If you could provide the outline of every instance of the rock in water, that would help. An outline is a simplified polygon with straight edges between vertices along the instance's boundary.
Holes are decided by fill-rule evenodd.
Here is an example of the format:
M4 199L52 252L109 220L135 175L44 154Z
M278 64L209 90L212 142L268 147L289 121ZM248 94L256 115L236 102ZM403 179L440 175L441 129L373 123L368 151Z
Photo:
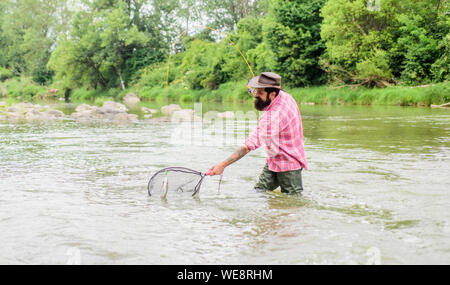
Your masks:
M47 119L44 113L41 113L40 111L33 109L31 109L25 113L25 120L29 122L42 121L46 120Z
M113 109L124 112L127 112L128 110L124 105L113 101L105 101L102 107L107 108Z
M65 115L62 111L51 109L48 110L43 113L48 117L53 117L60 118L65 116Z
M138 102L139 104L140 100L138 96L136 94L132 93L128 93L124 98L124 103L129 106L135 106Z
M138 117L134 114L127 114L128 109L122 104L116 102L110 101L105 101L102 107L91 106L84 104L79 105L76 110L71 116L73 118L79 121L85 122L98 121L102 121L119 123L126 122L138 122Z
M196 116L194 110L190 109L181 109L183 110L176 111L172 114L171 118L171 122L183 122L198 121L202 121L202 118L198 116Z
M77 112L91 111L97 109L97 107L95 106L91 106L87 104L81 104L74 110Z
M168 105L161 107L161 111L163 115L167 116L171 116L174 112L182 110L182 109L179 105L175 104L172 104Z
M15 107L17 107L21 109L30 109L34 108L34 105L31 103L25 101L25 102L20 103L15 105Z
M20 112L19 108L15 107L16 106L12 106L8 108L7 111L7 112L14 113L18 113Z

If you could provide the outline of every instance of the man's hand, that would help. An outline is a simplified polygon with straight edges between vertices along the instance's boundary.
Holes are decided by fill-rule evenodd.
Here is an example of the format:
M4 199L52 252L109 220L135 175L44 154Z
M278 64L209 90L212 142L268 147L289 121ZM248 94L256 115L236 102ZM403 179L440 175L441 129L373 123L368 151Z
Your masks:
M238 160L244 156L250 151L246 145L239 147L229 158L222 162L211 167L206 173L206 175L212 175L210 176L217 175L221 175L226 167L231 164Z
M209 169L206 173L206 175L214 176L215 175L221 175L223 172L225 168L222 163L218 163L220 164L215 165Z

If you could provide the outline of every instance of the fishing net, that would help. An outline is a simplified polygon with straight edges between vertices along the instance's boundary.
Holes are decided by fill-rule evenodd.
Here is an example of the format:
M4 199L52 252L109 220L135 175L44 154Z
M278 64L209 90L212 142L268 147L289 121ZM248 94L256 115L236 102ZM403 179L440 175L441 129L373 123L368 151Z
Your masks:
M182 167L170 167L159 170L150 178L148 185L148 194L151 196L159 196L163 198L169 195L176 194L185 194L193 196L197 194L200 190L201 185L206 175L205 173ZM221 178L219 184L219 192L220 190L220 184Z

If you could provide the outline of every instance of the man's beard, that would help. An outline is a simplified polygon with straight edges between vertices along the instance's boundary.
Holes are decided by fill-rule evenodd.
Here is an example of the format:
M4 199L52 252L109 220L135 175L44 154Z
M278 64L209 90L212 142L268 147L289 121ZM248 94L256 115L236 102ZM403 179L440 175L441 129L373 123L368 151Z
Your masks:
M262 111L268 106L269 106L272 101L269 97L268 97L266 101L263 101L261 98L257 97L256 97L254 102L254 106L257 110Z

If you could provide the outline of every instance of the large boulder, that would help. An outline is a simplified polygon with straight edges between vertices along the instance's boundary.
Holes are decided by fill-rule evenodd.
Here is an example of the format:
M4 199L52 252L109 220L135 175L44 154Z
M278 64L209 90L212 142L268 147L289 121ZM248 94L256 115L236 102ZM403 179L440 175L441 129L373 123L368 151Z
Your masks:
M194 110L190 109L181 109L183 110L176 111L172 113L171 120L172 122L189 121L200 121L203 119L200 117L195 115Z
M169 105L168 105L161 107L161 113L166 116L171 116L174 112L182 110L182 109L179 105L175 104L171 104Z
M98 108L99 107L94 106L91 106L87 104L81 104L74 110L77 112L81 112L94 110Z
M25 120L25 118L23 114L18 112L9 112L5 113L8 120L8 121L13 122L19 122Z
M140 100L138 96L136 94L132 93L128 93L124 98L124 103L129 106L134 106L140 102Z
M48 106L42 106L38 104L34 104L32 108L28 108L24 111L30 110L28 109L32 109L37 110L42 112L48 110L52 109Z
M52 109L48 106L42 106L38 104L34 105L28 102L22 102L9 107L6 103L1 105L0 111L2 114L2 120L7 120L11 122L28 121L28 122L41 121L45 121L58 119L62 119L66 117L64 113L58 110Z
M128 114L127 117L127 121L130 122L136 122L140 121L138 119L138 115L134 114Z
M21 109L33 109L34 107L34 105L32 103L28 102L21 102L23 103L19 103L14 106L17 107Z
M88 120L92 117L91 116L92 111L84 110L86 111L81 111L72 113L71 116L73 119L80 120L84 120L84 119Z
M112 101L105 101L102 107L108 108L110 109L114 109L118 111L127 112L128 110L125 105Z
M34 109L29 109L25 114L25 120L29 122L42 121L46 120L48 119L45 114L39 111Z
M102 115L111 114L124 113L126 112L119 109L110 107L111 106L103 106L99 108L98 108L92 111L96 114L100 114Z
M8 108L7 111L7 112L12 113L20 113L20 109L15 106L12 106Z
M105 101L102 107L90 106L86 104L82 104L77 107L75 112L71 114L71 117L79 121L84 122L98 121L113 122L138 122L138 117L134 114L128 114L127 109L124 105L116 102L110 101Z
M62 111L51 109L48 110L42 113L46 116L50 118L61 118L65 116L65 115Z

